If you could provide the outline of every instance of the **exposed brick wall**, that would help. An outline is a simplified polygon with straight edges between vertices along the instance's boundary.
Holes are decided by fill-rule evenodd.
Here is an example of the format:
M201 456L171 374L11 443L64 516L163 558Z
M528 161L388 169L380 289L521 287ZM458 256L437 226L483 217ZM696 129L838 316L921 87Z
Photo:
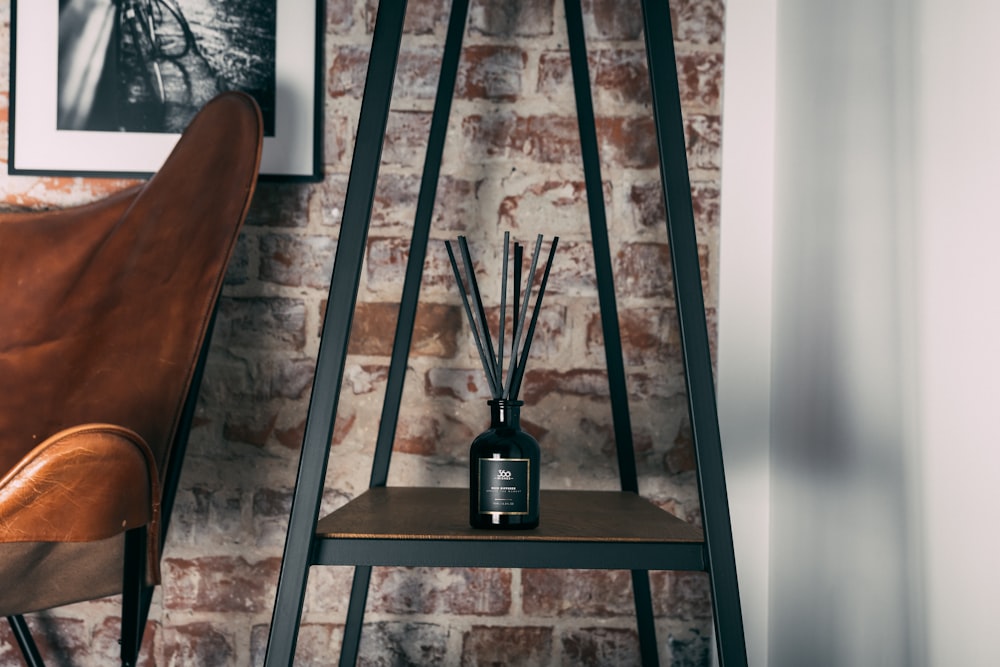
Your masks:
M562 237L524 387L523 422L543 444L542 487L611 489L617 479L562 3L553 0L473 1L449 133L389 484L464 486L468 444L487 425L486 388L441 241L467 233L484 269L479 276L487 296L499 292L497 250L504 230L525 242L540 233ZM155 596L141 665L248 665L262 662L360 102L375 2L327 0L325 180L311 185L261 183L230 271L163 565L164 583ZM699 520L653 132L638 1L583 0L642 493L683 517ZM362 664L634 664L639 658L627 572L384 568L374 570L362 649ZM448 8L445 0L411 0L349 359L328 473L324 512L341 505L367 486L399 294ZM672 0L706 301L713 330L717 283L723 0ZM675 664L704 664L712 630L706 578L699 574L653 573L652 578L662 656ZM116 654L117 600L67 606L30 619L47 651L73 653L75 665L108 665ZM311 574L296 665L329 665L339 648L351 576L347 568L315 568ZM6 207L66 206L92 200L126 185L117 180L13 177L3 175L0 186ZM1 0L0 75L6 83L10 2ZM0 142L6 157L8 85L0 86ZM0 632L0 664L19 664L5 629Z

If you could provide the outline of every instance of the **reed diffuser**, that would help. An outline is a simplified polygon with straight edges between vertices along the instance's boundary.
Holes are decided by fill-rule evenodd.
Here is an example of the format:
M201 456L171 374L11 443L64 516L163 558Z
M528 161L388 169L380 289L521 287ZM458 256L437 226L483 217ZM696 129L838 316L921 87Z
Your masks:
M539 520L539 483L540 449L536 439L520 428L520 409L523 404L518 397L547 282L558 242L558 237L553 237L543 272L536 288L530 321L527 317L543 242L543 236L538 234L532 253L525 283L522 291L522 272L524 261L524 247L516 241L513 246L513 277L511 290L508 285L508 269L511 252L509 231L504 233L499 320L495 349L467 240L463 235L457 238L465 278L450 243L446 240L446 248L491 394L490 407L491 427L476 438L470 448L470 523L474 528L525 529L537 527ZM505 372L505 334L507 326L508 294L512 290L512 311L510 349Z

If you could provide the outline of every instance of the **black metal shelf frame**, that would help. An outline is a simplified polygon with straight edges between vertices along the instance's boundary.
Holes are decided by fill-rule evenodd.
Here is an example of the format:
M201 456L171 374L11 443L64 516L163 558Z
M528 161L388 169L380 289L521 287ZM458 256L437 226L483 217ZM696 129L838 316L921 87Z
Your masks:
M340 663L347 666L355 663L372 565L626 568L631 570L643 665L659 664L648 569L695 569L709 572L718 657L721 665L747 664L699 262L668 0L641 0L668 236L703 519L704 543L694 544L587 543L585 557L577 544L564 542L536 543L498 542L483 550L482 542L415 540L322 538L316 528L366 245L407 0L380 0L336 253L265 661L267 667L292 664L310 566L334 564L356 565ZM624 492L638 493L638 487L597 142L580 0L564 0L580 136L621 487ZM372 489L386 485L442 156L468 10L468 0L453 0L433 113L370 482Z

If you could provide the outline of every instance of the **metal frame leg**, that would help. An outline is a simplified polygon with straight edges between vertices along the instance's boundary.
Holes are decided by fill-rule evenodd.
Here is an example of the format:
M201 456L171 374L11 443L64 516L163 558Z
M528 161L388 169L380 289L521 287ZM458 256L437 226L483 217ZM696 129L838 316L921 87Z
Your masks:
M307 418L300 460L265 658L265 667L284 667L293 663L309 568L312 563L315 530L325 479L334 424L345 366L350 332L366 244L376 181L384 139L407 0L382 0L379 4L343 215Z
M580 0L565 0L565 13L586 187L608 374L621 486L623 490L639 493L620 333L612 268L598 146L581 6ZM658 648L648 573L642 569L631 572L642 663L647 666L659 664Z
M44 663L24 618L22 615L7 616L8 622L24 657L26 664L30 667L44 667Z
M122 602L121 633L121 663L123 667L134 667L138 659L148 608L144 608L143 600L148 594L151 598L151 587L146 585L147 531L146 526L125 531L125 548Z
M706 323L686 152L684 130L668 0L642 0L645 37L667 221L667 226L683 355L705 537L706 557L711 584L718 654L721 665L745 665L747 661L723 462L709 343Z
M452 4L424 165L395 335L369 487L384 486L387 479L410 347L441 162L460 57L468 9L468 0L455 0ZM363 623L364 610L372 567L358 566L355 570L339 665L346 667L356 662Z

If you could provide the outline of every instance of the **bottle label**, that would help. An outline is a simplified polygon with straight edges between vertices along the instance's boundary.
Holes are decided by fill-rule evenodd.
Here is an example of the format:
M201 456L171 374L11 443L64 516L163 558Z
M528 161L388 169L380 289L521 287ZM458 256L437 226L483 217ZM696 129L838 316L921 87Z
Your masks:
M515 514L527 514L529 510L529 497L530 463L529 459L520 459L480 458L479 463L479 513Z

